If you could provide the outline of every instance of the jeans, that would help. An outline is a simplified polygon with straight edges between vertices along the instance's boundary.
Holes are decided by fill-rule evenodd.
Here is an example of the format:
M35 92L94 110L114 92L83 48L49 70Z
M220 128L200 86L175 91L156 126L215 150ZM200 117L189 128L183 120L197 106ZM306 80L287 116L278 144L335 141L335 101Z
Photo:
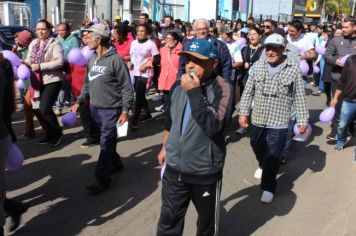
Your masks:
M346 136L347 128L353 121L356 115L356 103L346 102L348 101L343 101L342 104L341 109L339 122L337 128L337 144L338 146L342 146L345 144L346 140Z
M340 116L342 101L338 101L335 107L335 114L331 122L331 133L337 134L337 128L340 117ZM337 87L338 81L331 80L331 93L332 97L334 97Z
M274 193L276 189L277 183L276 178L279 170L282 151L285 145L286 137L289 128L278 129L264 128L256 126L251 123L251 138L250 142L254 152L257 160L261 169L263 169L261 183L261 188L266 191Z
M59 108L63 108L65 102L68 101L70 102L71 98L71 91L70 80L68 79L63 79L62 82L61 89L58 96L57 103L57 104Z

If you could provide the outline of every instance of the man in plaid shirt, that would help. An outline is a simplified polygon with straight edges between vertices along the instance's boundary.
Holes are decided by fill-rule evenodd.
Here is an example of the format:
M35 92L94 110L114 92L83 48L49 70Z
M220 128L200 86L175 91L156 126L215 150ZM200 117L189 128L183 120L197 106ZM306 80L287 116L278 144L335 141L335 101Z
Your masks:
M250 72L245 89L240 102L239 117L239 122L242 127L248 127L248 117L252 108L251 138L250 142L259 164L259 168L255 173L255 178L261 178L261 187L263 191L261 199L261 202L268 203L272 202L277 183L276 178L280 165L281 153L285 144L285 141L292 109L296 111L299 130L302 135L306 130L309 116L306 102L303 82L299 67L299 63L288 59L283 53L285 49L286 43L285 39L279 34L273 34L265 39L265 47L266 59L261 59L255 63Z

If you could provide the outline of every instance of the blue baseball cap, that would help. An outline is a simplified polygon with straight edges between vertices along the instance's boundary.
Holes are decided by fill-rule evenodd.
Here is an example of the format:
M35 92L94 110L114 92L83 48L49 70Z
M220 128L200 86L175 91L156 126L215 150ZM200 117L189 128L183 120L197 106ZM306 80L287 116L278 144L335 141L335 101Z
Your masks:
M196 38L195 38L190 41L188 46L185 50L180 52L179 55L190 55L199 59L203 60L216 59L217 57L217 48L214 43L213 43L206 39Z

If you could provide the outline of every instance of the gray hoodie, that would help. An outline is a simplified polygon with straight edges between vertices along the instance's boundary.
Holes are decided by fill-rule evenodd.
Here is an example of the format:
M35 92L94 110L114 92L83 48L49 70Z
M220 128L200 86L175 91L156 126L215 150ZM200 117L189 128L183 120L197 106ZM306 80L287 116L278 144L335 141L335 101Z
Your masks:
M128 70L121 56L117 54L115 48L111 48L97 60L97 56L93 56L89 61L86 69L87 73L84 82L82 90L77 102L79 104L83 103L90 96L90 104L97 108L121 108L127 112L132 105L133 101L133 89L131 85Z

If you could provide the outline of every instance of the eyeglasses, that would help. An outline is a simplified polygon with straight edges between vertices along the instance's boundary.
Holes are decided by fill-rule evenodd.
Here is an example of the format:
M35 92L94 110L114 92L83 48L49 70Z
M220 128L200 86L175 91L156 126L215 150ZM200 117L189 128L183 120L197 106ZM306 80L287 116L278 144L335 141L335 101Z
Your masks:
M271 26L265 25L260 26L263 28L271 29Z
M207 28L199 28L194 30L198 31L207 31L209 29Z

